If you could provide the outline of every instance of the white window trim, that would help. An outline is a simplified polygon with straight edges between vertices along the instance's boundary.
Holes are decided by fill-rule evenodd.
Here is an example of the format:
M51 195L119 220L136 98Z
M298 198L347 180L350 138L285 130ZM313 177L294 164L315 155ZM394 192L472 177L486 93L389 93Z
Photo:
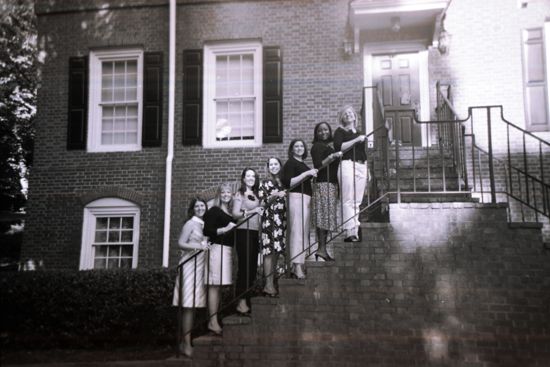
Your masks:
M550 21L546 21L543 26L543 45L545 52L545 60L546 64L545 67L547 103L547 112L549 115L548 117L550 120ZM547 131L544 133L548 133Z
M94 268L94 256L92 243L94 242L95 232L96 217L101 215L114 216L132 216L134 219L133 239L134 245L132 257L132 269L136 268L138 264L140 217L140 210L138 206L128 201L116 198L104 198L93 201L84 208L80 263L79 270L88 270Z
M89 69L89 97L87 147L87 152L109 152L132 151L138 151L142 149L141 145L142 135L143 81L143 51L140 49L125 49L121 50L95 51L90 52ZM101 145L101 109L99 106L101 99L101 62L106 61L126 60L137 58L137 89L138 111L138 121L137 140L136 144L110 145Z
M258 147L262 145L263 127L263 62L262 43L253 41L235 42L205 45L204 50L204 68L203 81L204 85L203 96L203 148L227 148ZM215 135L216 115L215 108L212 107L214 103L216 75L215 65L217 54L240 54L246 52L252 52L254 55L254 89L257 91L256 96L255 112L256 116L255 127L255 138L251 140L225 141L217 141Z

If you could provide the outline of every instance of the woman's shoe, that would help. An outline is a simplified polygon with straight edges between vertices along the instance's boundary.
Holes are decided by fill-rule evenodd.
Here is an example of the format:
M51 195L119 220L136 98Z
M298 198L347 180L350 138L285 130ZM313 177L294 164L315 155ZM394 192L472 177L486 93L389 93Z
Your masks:
M187 347L183 344L180 344L178 347L180 356L187 359L192 359L193 350L192 347Z
M221 329L217 330L209 328L208 327L209 332L213 335L216 336L220 336L220 338L223 334L223 330Z
M322 260L326 262L331 262L335 261L334 258L330 257L327 252L327 254L323 255L316 253L315 256L316 261L319 261L318 258L324 259Z
M354 240L353 240L355 236L352 235L347 237L344 239L344 242L354 242Z
M265 291L263 291L262 294L264 297L275 298L279 298L279 297L278 293L269 293Z

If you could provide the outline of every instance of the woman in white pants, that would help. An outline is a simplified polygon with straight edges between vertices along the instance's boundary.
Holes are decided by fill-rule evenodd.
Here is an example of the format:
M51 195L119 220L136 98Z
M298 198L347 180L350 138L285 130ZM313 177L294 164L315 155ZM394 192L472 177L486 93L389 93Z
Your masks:
M338 114L338 120L339 126L334 133L333 140L335 150L344 152L340 164L338 171L338 178L340 187L343 212L343 227L346 232L345 242L358 242L360 237L359 232L359 213L367 182L367 168L365 144L366 136L358 133L356 129L357 119L357 114L351 105L345 105Z
M288 154L289 158L283 167L282 182L286 188L290 188L288 196L288 223L289 237L290 257L292 264L291 276L300 279L305 279L304 265L305 259L305 252L309 247L310 219L310 203L312 194L311 177L316 177L317 173L317 169L311 169L304 163L304 159L307 158L307 148L305 142L300 139L293 139L289 145Z

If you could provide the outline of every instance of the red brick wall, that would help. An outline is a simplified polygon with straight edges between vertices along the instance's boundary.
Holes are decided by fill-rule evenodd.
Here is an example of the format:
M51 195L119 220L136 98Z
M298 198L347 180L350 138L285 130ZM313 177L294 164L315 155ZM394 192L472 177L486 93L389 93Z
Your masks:
M175 142L173 173L171 265L177 260L175 242L183 223L189 198L195 193L224 181L236 181L245 165L255 168L264 176L266 158L273 155L286 161L289 140L299 137L311 142L313 126L324 119L336 127L336 115L342 105L349 103L361 108L362 67L360 55L344 60L342 51L347 15L347 0L318 1L200 2L179 2L177 18L177 30ZM150 7L144 7L145 2L132 3L136 8L93 10L104 1L71 3L38 2L39 45L48 53L42 70L43 82L39 95L36 161L30 180L30 198L23 256L44 260L46 268L78 268L81 240L83 200L92 193L107 188L124 188L135 192L142 210L139 267L161 266L167 119L167 82L164 89L165 106L162 148L144 148L141 152L115 153L90 153L66 150L67 116L68 57L86 55L93 47L140 45L147 51L164 51L165 81L168 81L168 8L156 2ZM182 53L184 49L201 49L206 41L240 39L261 38L263 46L280 46L283 54L283 113L284 135L283 144L266 144L259 148L241 149L206 149L182 146Z

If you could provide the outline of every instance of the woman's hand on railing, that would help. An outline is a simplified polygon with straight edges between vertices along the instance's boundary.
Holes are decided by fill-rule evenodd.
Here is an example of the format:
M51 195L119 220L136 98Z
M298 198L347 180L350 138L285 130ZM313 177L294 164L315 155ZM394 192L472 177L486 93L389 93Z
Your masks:
M305 172L306 176L315 177L317 177L318 171L318 169L311 169Z
M261 215L263 213L264 209L262 206L259 206L255 208L250 210L246 210L244 214L245 214L245 217L248 217L252 215L257 214Z
M342 157L343 156L343 152L339 151L334 153L333 153L329 155L330 160L333 161L336 159L338 159Z
M225 227L219 228L220 235L226 234L226 233L230 231L234 228L236 227L236 223L230 222Z

